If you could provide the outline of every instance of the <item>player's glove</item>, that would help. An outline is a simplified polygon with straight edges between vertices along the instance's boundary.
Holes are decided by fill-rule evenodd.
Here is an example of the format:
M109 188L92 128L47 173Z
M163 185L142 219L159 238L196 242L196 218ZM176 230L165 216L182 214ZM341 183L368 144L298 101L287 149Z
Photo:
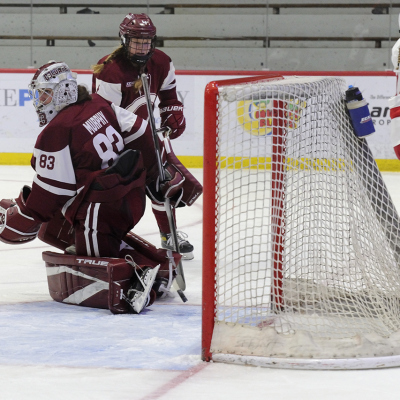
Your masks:
M173 139L179 137L184 131L186 127L186 123L185 118L183 112L183 105L180 101L176 100L169 100L160 102L159 107L160 111L161 123L161 128L171 128L170 138Z
M41 223L36 222L30 215L29 211L26 206L26 201L31 191L30 186L24 186L21 190L19 197L14 200L8 199L4 199L0 201L0 240L9 244L19 244L28 242L35 239L41 226Z

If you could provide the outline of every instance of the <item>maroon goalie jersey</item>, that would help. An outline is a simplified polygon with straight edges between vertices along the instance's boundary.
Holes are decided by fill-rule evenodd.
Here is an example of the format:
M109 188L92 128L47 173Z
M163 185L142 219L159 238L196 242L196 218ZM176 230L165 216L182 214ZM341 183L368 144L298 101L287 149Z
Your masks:
M80 204L94 179L113 163L116 158L127 148L141 150L146 166L151 165L155 162L154 147L150 130L146 121L127 111L108 102L100 96L93 94L92 99L66 107L42 130L35 145L31 163L36 172L33 182L32 191L27 202L27 206L35 220L42 222L48 221L54 216L56 211L61 209L65 216L71 223ZM120 196L117 189L114 194L116 199Z
M93 75L93 83L92 92L96 92L106 99L123 108L145 119L149 118L148 115L143 89L137 93L133 86L136 80L140 79L139 70L134 68L133 64L122 55L118 55L111 62L106 64L101 72L97 75ZM155 99L158 97L161 103L166 101L177 100L175 70L170 57L160 50L155 49L154 54L146 64L152 103L154 108ZM97 64L101 64L109 56L104 56Z

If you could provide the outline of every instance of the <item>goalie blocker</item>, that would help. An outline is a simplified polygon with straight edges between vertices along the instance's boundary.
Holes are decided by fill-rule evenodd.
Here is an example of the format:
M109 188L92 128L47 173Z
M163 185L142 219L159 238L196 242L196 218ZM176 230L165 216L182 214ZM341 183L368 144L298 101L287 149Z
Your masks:
M187 206L191 206L203 192L203 187L198 181L186 168L179 160L176 156L173 151L168 137L162 137L162 151L161 157L166 177L165 182L160 182L158 167L155 164L148 174L148 179L146 183L146 192L150 199L159 204L163 204L165 198L169 198L172 206L176 208Z

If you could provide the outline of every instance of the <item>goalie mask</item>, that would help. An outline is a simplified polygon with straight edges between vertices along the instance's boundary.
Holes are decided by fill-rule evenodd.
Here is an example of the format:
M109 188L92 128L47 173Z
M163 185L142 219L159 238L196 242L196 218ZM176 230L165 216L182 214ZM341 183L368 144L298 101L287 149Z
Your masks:
M140 66L144 66L154 53L156 34L156 28L147 14L133 14L129 13L124 19L120 25L119 35L127 56L131 61Z
M60 111L67 106L76 102L78 97L77 74L70 71L68 65L62 62L50 61L38 69L28 87L30 96L33 101L34 106L39 118L39 126L42 127L49 123L57 114Z

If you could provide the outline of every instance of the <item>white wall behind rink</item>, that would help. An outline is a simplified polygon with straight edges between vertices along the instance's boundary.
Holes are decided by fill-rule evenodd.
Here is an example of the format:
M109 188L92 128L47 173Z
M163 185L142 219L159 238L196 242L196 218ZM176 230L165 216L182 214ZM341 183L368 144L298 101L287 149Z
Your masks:
M27 87L35 70L0 70L0 158L2 153L31 153L36 139L41 130L38 126L37 116L28 95ZM363 72L358 73L316 72L276 72L285 76L294 75L341 75L348 84L359 87L368 103L375 126L376 132L367 139L369 143L375 158L385 160L394 160L396 157L390 143L390 118L387 99L394 95L396 78L392 72L367 73ZM178 139L173 141L174 152L179 156L194 156L203 157L203 126L204 104L204 90L207 83L214 80L227 79L252 75L264 74L265 71L254 72L224 71L177 71L177 85L179 98L184 103L187 126L185 133ZM78 83L84 83L91 89L91 71L78 71Z

